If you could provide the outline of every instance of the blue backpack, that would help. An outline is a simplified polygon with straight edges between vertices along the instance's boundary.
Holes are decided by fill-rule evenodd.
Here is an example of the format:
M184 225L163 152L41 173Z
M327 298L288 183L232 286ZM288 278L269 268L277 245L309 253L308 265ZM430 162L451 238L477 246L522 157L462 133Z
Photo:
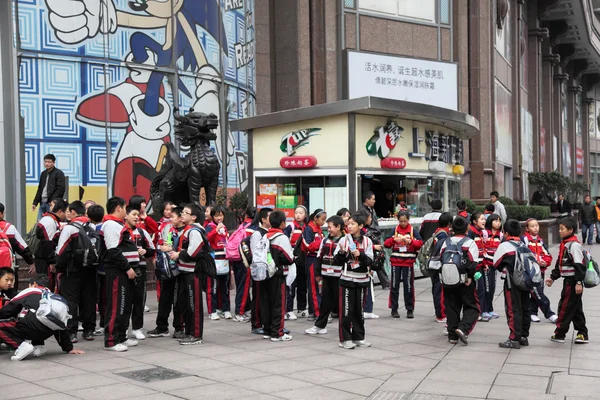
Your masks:
M173 279L180 274L179 270L178 270L176 262L170 259L168 253L162 252L159 248L156 251L156 266L155 273L158 280L164 281ZM172 238L172 244L173 248L177 248L179 243L179 235L173 233Z
M466 271L463 264L464 254L463 255L462 245L469 239L466 237L462 238L456 245L449 236L445 242L445 248L441 256L440 280L444 287L456 287L466 282L467 278Z
M512 280L509 280L509 284L512 283L520 290L529 291L539 286L542 281L541 270L536 258L532 251L524 243L520 242L509 241L515 248L515 258L514 271L511 275Z

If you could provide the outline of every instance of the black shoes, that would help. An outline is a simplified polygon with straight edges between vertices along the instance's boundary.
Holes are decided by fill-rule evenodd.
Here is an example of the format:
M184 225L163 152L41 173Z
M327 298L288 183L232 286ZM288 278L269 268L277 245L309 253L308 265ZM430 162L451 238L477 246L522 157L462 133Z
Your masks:
M500 342L499 345L499 347L503 348L514 349L520 349L521 345L520 342L514 341L509 339L504 342Z
M528 346L529 346L528 338L526 337L522 337L519 342L520 345L525 347Z
M87 341L93 341L94 339L94 332L91 330L87 331L84 331L82 335L82 338Z
M397 310L392 310L391 312L391 316L394 318L400 318L400 316Z
M156 328L156 329L148 331L148 336L152 338L163 337L168 337L169 335L169 331L168 329L163 331L164 330L159 330L159 328Z
M414 317L414 312L412 310L408 310L407 313L407 318L409 319L413 319Z
M468 345L468 337L462 330L458 329L456 329L455 332L459 338L459 339L463 344Z
M70 339L72 343L77 343L78 341L77 334L70 334Z

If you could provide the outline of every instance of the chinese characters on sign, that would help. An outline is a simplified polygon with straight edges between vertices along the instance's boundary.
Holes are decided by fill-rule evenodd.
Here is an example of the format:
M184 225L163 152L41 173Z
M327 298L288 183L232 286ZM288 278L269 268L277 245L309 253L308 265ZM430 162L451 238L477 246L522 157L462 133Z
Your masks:
M366 146L367 152L372 156L378 155L382 159L386 158L401 137L401 133L405 130L402 127L398 126L396 122L389 120L385 126L381 126L376 128L373 135L367 143Z
M456 137L445 135L436 131L426 130L426 142L427 148L426 159L433 161L444 161L442 162L463 165L463 141Z
M457 69L456 64L359 52L353 51L348 51L348 98L356 98L364 96L374 96L427 104L457 110Z
M317 164L317 159L313 156L295 156L291 157L284 157L280 159L280 166L285 169L308 169L315 168Z
M388 158L381 160L380 163L381 168L386 169L405 169L407 164L405 159L403 158L388 157Z

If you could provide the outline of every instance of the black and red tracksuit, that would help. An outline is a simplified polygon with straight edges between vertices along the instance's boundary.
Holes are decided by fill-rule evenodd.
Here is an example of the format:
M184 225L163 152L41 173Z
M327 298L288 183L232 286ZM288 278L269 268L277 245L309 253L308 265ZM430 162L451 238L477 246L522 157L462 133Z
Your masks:
M226 312L230 312L230 295L229 290L230 274L228 271L226 274L218 275L214 278L207 277L207 310L209 315L218 311ZM229 235L226 227L222 233L217 231L217 226L213 221L206 226L207 239L215 254L215 262L229 264L229 262L226 258L226 254L225 249Z
M239 260L230 260L230 267L233 269L236 286L235 305L235 315L244 315L251 307L250 293L251 281L251 276L243 261ZM246 218L241 225L245 230L247 238L249 236L254 232L257 227L252 225L252 219Z
M129 231L122 220L111 215L106 215L101 230L104 241L103 258L105 272L106 288L105 340L105 347L111 347L126 341L126 332L134 288L134 281L128 277L127 272L130 268L135 267L139 264L139 256L138 249Z
M473 225L469 225L469 230L467 236L473 240L477 246L479 252L479 256L477 268L477 271L480 271L482 275L485 275L484 266L485 249L484 238L484 230L481 230ZM482 278L475 282L476 289L476 293L480 306L480 312L483 305L486 301L485 278Z
M57 245L61 227L59 218L54 213L45 213L38 223L36 229L36 236L40 241L37 249L34 255L35 257L36 274L43 274L47 275L50 281L49 289L54 291L56 287L56 273L50 271L50 265L56 265L56 247Z
M149 261L152 260L155 254L155 247L151 235L139 225L133 229L129 229L137 248L147 250L143 256L140 255L140 260L138 266L133 270L137 273L134 282L132 301L132 306L129 311L131 316L132 330L140 330L143 326L144 309L146 301L147 289L147 266ZM127 320L127 326L129 326L129 317Z
M415 303L414 274L414 264L416 260L417 254L423 244L419 232L418 234L409 223L404 229L399 224L396 228L393 236L385 240L384 247L392 249L390 261L392 267L391 271L390 288L388 307L394 311L398 311L398 303L400 287L400 282L402 279L404 291L404 300L406 311L414 311ZM401 239L411 242L407 244L404 242L396 242Z
M444 295L443 287L440 280L439 274L435 274L435 275L431 277L432 285L432 295L433 299L436 318L441 319L446 318L445 308ZM433 235L434 239L433 246L434 247L441 241L445 241L449 235L449 228L438 228ZM439 254L435 254L433 255L439 256Z
M322 287L320 313L314 325L322 329L326 327L330 313L334 313L338 314L339 300L339 282L343 267L343 263L339 262L336 263L334 253L342 236L334 238L329 236L321 242L321 246L318 253L318 266L317 271L322 279Z
M173 326L176 332L183 331L183 319L181 311L177 305L178 287L178 280L176 276L171 279L162 281L158 280L156 282L160 282L160 289L161 293L158 300L158 310L156 320L156 326L160 333L168 330L168 317L173 309ZM157 242L158 247L165 245L174 246L179 234L178 230L173 226L169 219L168 222L162 222Z
M360 236L349 238L349 234L340 239L334 253L334 263L343 265L339 283L340 287L339 302L339 336L340 342L349 341L359 341L365 339L364 317L363 310L364 304L371 278L369 274L370 268L373 263L373 245L372 241L361 233ZM349 240L353 242L360 254L357 258L350 252L351 245Z
M540 236L533 236L527 233L520 238L529 248L536 257L540 265L542 280L542 284L534 288L531 292L530 307L529 305L530 314L537 316L538 312L538 307L543 313L545 318L549 318L556 314L551 310L550 301L544 293L544 287L545 275L547 268L552 264L552 257L549 252L546 245ZM546 264L542 267L542 262Z
M487 267L487 270L483 269L482 272L481 285L484 292L483 299L480 299L481 303L481 313L490 313L494 311L493 305L493 301L495 293L496 283L496 271L493 267L493 261L495 253L505 237L502 232L491 229L482 231L484 248L483 263L484 267Z
M283 336L284 323L286 311L286 277L288 273L289 266L294 263L293 251L290 242L288 238L281 229L272 228L265 234L270 243L270 253L277 268L277 270L274 275L261 282L260 308L261 320L263 323L264 335L276 338Z
M586 339L589 339L583 307L582 297L583 293L577 294L575 288L577 282L582 283L585 277L586 269L582 246L579 242L576 236L573 235L562 240L557 261L554 268L551 273L551 279L555 282L558 278L563 277L563 288L561 292L561 297L558 306L558 319L556 322L555 337L564 339L569 329L570 323L573 322L574 329Z
M198 275L195 271L196 262L202 257L202 249L205 244L203 237L204 228L198 224L185 226L180 232L178 248L179 256L177 265L180 272L177 278L179 283L178 291L179 289L177 304L183 314L186 336L192 336L196 338L202 339L203 335L203 324L204 314L202 297L203 279L206 283L206 277Z
M530 292L521 290L514 285L512 278L514 271L516 252L515 245L523 245L519 237L507 236L505 241L500 245L495 253L493 261L493 269L506 272L504 283L505 308L509 330L510 330L509 339L513 341L518 341L529 336L531 322L531 318L529 310Z
M38 309L44 288L37 288L29 288L22 291L9 302L4 305L0 310L0 341L15 349L25 340L30 340L34 346L44 345L44 341L54 335L56 339L63 351L68 352L73 349L73 345L71 341L67 330L57 331L53 331L38 320L34 311L28 311Z
M0 220L0 231L4 232L12 248L13 252L21 256L28 265L34 265L34 257L29 247L15 226L4 220ZM8 291L9 297L14 297L18 291L19 282L18 263L14 265L15 273L14 287Z
M317 253L320 247L321 242L323 239L323 235L321 227L317 225L313 220L306 227L302 234L302 250L306 256L306 269L308 292L308 306L309 314L313 314L316 319L319 315L320 294L318 287L317 274L316 270L317 266Z
M297 306L297 310L300 312L306 310L307 306L307 288L306 265L306 255L301 250L299 254L295 254L295 262L297 273L296 278L292 285L287 288L287 312L292 312L294 309L294 298L296 298ZM284 232L289 238L293 249L296 249L298 242L302 240L302 235L306 225L305 223L294 220L293 224L287 226Z

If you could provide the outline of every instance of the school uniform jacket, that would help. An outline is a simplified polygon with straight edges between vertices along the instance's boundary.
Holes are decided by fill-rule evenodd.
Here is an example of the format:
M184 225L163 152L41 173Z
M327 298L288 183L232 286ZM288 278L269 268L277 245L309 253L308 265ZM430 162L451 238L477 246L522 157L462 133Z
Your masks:
M561 277L568 279L572 279L576 281L584 281L586 270L583 249L577 238L574 236L570 236L569 238L563 239L560 246L559 255L554 268L551 273L552 280L556 280Z
M211 247L215 253L215 259L222 260L226 260L226 252L225 252L227 241L229 236L228 232L226 228L224 228L224 234L220 234L217 230L217 226L214 222L210 222L206 227L207 239Z
M298 241L301 238L306 225L300 223L294 219L293 224L289 225L285 228L284 232L290 239L291 244L294 249Z
M340 278L340 286L351 287L360 287L365 288L369 285L370 281L369 269L373 263L374 256L373 249L373 243L369 238L362 234L359 238L352 238L356 246L360 253L359 257L355 259L351 253L347 236L342 237L339 241L334 254L334 263L340 263L344 266Z
M180 236L178 249L179 253L179 257L177 261L177 265L180 272L187 273L193 273L195 270L196 262L199 260L204 243L201 232L205 229L199 224L187 225L180 233Z
M546 271L547 268L551 265L552 261L552 257L548 250L548 249L542 238L539 236L535 236L535 237L528 233L527 233L520 238L529 248L536 256L537 260L542 260L546 262L546 267L541 267L542 272Z
M123 271L127 271L132 267L138 265L140 260L137 247L129 231L122 220L109 215L104 218L101 230L101 233L104 239L103 263L105 269L117 269Z
M518 238L512 237L508 237L507 240L500 244L497 250L494 255L492 266L494 269L503 272L503 279L507 271L512 275L514 271L514 268L516 252L515 245L519 245L524 244Z
M323 235L321 227L317 226L312 220L304 230L302 234L302 250L306 255L308 257L316 257L320 246L320 244L323 239Z
M466 273L469 278L473 278L476 272L478 266L480 262L479 255L479 250L477 246L473 240L464 235L453 235L450 239L453 244L457 244L463 239L467 237L467 239L461 246L465 263L464 266L466 269ZM442 257L444 252L447 248L445 240L441 247L440 252L440 257Z
M484 253L483 258L484 266L491 267L493 266L494 262L493 263L495 253L502 242L504 237L503 233L500 230L493 234L492 230L485 230L481 232L483 233Z
M284 276L288 275L289 268L294 262L293 250L289 238L285 235L281 229L270 228L266 234L270 242L270 252L277 268L275 275Z
M424 216L423 221L420 228L419 234L423 241L427 240L431 237L438 227L438 224L441 213L440 211L432 211Z
M385 240L384 245L387 248L391 248L392 252L390 258L390 262L393 267L414 267L418 251L422 247L423 242L418 232L414 231L413 227L409 224L404 228L397 226L393 236ZM395 242L396 237L411 239L411 243L407 245L405 244Z
M477 270L480 270L483 266L484 263L485 247L483 235L483 231L470 224L468 234L466 235L474 241L478 249L479 253L479 265L477 266Z
M142 256L140 256L139 267L146 268L147 264L147 260L153 258L155 254L156 249L153 242L151 235L144 229L140 226L136 227L138 228L132 230L133 236L133 240L137 248L141 248L146 250L146 253Z
M66 225L61 231L56 251L56 271L62 273L74 273L81 272L83 265L74 262L73 257L73 253L78 249L79 243L79 227L83 227L84 224L90 224L89 218L82 216L73 219L70 224ZM95 230L95 226L91 223L91 227Z
M30 249L25 241L14 225L11 224L4 220L0 220L0 231L4 232L7 237L12 248L13 252L19 255L23 258L26 263L30 265L34 263L34 258L32 253Z
M56 260L56 252L55 252L60 232L60 222L58 217L52 213L46 213L40 220L37 225L36 232L36 236L40 241L35 254L35 258L46 260L48 264L55 264Z
M329 236L322 241L317 257L317 262L316 275L339 278L343 269L343 262L336 262L334 254L338 244L342 237L334 238Z

